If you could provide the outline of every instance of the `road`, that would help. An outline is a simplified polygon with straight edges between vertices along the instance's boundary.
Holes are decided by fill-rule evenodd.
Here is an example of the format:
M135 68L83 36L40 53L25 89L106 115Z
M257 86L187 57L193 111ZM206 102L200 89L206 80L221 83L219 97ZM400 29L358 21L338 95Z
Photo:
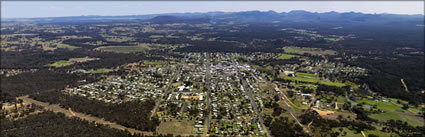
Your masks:
M249 94L248 95L251 101L251 104L255 110L260 120L260 121L267 133L268 137L272 137L272 136L267 126L264 125L264 120L261 114L261 112L258 108L256 104L254 99L253 99L251 90L248 86L246 81L244 80L246 79L241 79L245 90L247 91L245 92Z
M283 103L286 108L290 113L290 114L294 119L297 123L298 124L301 126L306 133L309 133L308 127L307 129L303 124L300 123L298 119L294 114L295 113L291 106L288 104L284 98L284 94L281 92L279 93L283 96L280 97L280 99Z
M209 133L210 125L210 89L211 91L210 86L210 66L209 57L207 53L207 57L206 57L208 61L207 62L206 76L206 80L204 81L206 81L207 93L206 99L207 103L206 104L207 108L205 121L206 125L207 133Z
M152 119L153 115L154 117L158 108L162 102L162 100L164 97L164 96L168 95L169 90L171 86L171 85L176 77L176 76L180 75L180 72L182 71L177 71L171 78L164 93L162 94L161 98L159 98L154 109L153 110L151 116ZM181 66L180 64L178 70L181 70Z
M108 125L109 127L121 130L126 130L132 134L137 133L147 135L153 135L153 132L143 131L138 130L133 128L129 128L119 124L113 122L107 121L102 118L92 116L77 112L74 112L70 109L72 108L66 109L61 107L57 104L51 104L44 102L39 101L29 98L28 95L26 96L17 97L18 99L22 99L26 104L31 104L33 103L40 106L44 107L44 109L49 110L55 112L62 113L69 117L77 117L90 122L94 122L100 124Z

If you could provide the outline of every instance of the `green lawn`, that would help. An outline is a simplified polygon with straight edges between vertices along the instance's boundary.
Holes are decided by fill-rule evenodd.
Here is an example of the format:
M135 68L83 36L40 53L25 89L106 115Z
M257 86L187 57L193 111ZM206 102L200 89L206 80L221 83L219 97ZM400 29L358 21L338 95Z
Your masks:
M107 73L113 71L112 69L100 68L102 69L90 70L88 71L91 73Z
M58 67L62 67L67 66L73 64L73 62L64 60L60 60L58 61L57 61L53 63L48 65L49 66Z
M277 59L283 59L281 60L290 59L292 58L297 56L296 55L286 54L282 53L282 55L281 53Z

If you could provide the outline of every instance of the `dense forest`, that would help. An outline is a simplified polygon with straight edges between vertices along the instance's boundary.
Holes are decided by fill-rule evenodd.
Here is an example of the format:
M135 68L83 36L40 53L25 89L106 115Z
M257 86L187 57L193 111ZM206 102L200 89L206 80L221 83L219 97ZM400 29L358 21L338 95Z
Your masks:
M6 102L14 100L15 97L29 94L42 92L49 91L55 91L59 89L63 89L68 86L76 86L82 84L78 81L83 80L87 80L88 82L92 82L98 79L92 76L86 75L81 75L62 73L52 71L45 69L34 72L25 72L21 74L15 76L7 77L2 77L1 80L2 101Z
M1 136L6 137L70 137L74 136L79 137L84 137L82 136L91 137L151 137L148 135L139 134L137 133L132 135L129 132L111 128L107 126L86 121L76 117L71 118L67 117L62 113L57 113L49 111L31 115L30 115L25 118L17 120L13 120L1 119ZM170 134L168 135L153 135L156 137L174 137Z
M47 102L54 104L60 104L61 107L68 108L73 108L71 109L77 112L80 112L94 116L104 118L105 120L115 122L124 126L144 131L155 131L156 127L159 125L160 121L155 118L150 119L151 110L154 108L155 104L154 100L140 101L131 101L118 104L104 103L106 102L95 100L89 99L85 97L79 96L74 96L63 94L59 91L50 91L41 93L31 94L30 97L36 100Z

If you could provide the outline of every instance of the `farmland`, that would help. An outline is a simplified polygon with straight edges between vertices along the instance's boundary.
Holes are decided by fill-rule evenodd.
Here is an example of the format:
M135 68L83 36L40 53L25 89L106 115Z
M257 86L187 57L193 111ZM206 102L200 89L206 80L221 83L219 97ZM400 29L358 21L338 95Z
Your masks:
M324 55L336 55L337 53L336 51L332 50L325 50L318 48L312 48L296 47L291 46L287 47L283 47L283 50L287 53L299 54L302 55L306 53L308 54L315 55L319 55L323 56Z

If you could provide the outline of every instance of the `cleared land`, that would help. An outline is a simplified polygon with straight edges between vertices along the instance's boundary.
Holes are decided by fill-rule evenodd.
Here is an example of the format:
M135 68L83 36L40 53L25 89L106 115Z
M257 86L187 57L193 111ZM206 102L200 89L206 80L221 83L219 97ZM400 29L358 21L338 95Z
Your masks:
M324 55L336 55L337 53L336 51L332 50L325 50L318 48L309 48L295 47L291 46L289 47L283 47L283 49L286 53L290 53L299 54L301 55L305 53L313 55L323 56Z
M370 117L377 120L384 121L392 119L393 120L399 120L408 122L410 125L417 126L423 126L424 121L425 122L421 117L415 116L412 112L404 110L403 110L401 105L388 102L378 101L369 100L361 99L363 100L358 100L355 102L371 105L376 105L376 108L386 111L386 112L383 113L371 114ZM396 112L398 111L404 111L402 112ZM411 110L414 109L413 107Z
M144 61L144 64L149 65L163 65L167 64L167 62L159 61Z
M281 53L277 59L283 59L281 60L290 59L294 57L298 57L295 55L294 55L282 53L282 55Z
M138 133L148 135L153 135L153 133L152 132L148 132L137 130L132 128L128 128L118 124L112 122L106 121L102 118L95 117L81 113L75 112L70 111L71 109L68 110L64 108L62 108L57 104L50 104L49 106L49 103L42 102L35 100L32 99L27 96L20 96L22 97L18 97L18 99L22 99L24 102L29 104L33 103L37 105L41 106L48 110L50 110L56 112L64 113L66 116L71 117L75 116L88 121L91 122L95 122L101 124L107 125L111 127L112 128L114 128L122 130L126 130L133 134L136 133Z
M71 65L75 63L80 63L89 61L98 60L100 59L98 58L92 58L88 57L84 57L82 58L71 58L68 60L60 60L55 62L51 64L48 64L48 66L58 67L62 67Z
M57 45L57 48L66 48L72 50L79 48L81 47L78 47L66 44L60 43Z
M180 120L172 119L174 120L170 120L162 121L159 126L158 126L156 131L161 134L166 134L183 135L188 135L186 136L192 135L192 134L194 127L194 121L184 120Z
M132 53L141 52L145 52L149 50L151 50L151 46L150 48L147 44L140 44L136 46L108 46L96 48L96 50L102 51L104 52L108 52L125 53Z
M326 80L322 80L317 76L315 74L305 73L296 73L296 76L294 77L286 76L285 74L281 73L280 72L280 77L284 79L294 81L298 81L308 83L317 83L326 85L331 86L342 87L350 84L339 82L334 82Z
M113 71L112 69L102 68L100 69L90 70L87 72L94 73L107 73Z
M53 63L48 65L49 66L57 67L61 67L68 66L74 63L75 62L63 60L58 60L60 61L57 61Z

